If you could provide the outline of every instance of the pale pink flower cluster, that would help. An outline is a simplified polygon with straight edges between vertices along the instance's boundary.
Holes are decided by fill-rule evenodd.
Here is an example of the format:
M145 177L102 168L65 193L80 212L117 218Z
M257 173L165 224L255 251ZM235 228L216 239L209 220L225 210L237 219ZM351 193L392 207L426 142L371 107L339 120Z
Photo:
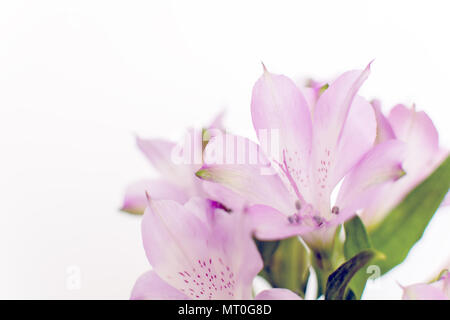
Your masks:
M252 120L260 143L226 133L221 123L221 116L199 134L189 133L182 145L162 140L137 138L137 142L140 149L162 176L159 180L140 181L127 189L122 210L138 214L145 212L142 221L143 244L152 269L139 278L132 292L132 299L252 299L252 282L264 265L254 243L253 236L261 240L277 240L299 235L312 250L329 250L337 227L358 213L369 230L374 226L416 186L432 172L449 154L439 146L437 130L425 112L401 105L394 106L387 115L382 113L379 101L370 102L358 95L358 91L370 74L370 65L363 70L348 71L327 85L298 86L288 77L271 73L264 68L263 74L254 85L251 103ZM301 299L296 294L286 289L263 290L255 299ZM184 153L192 144L200 146L200 154L194 154L200 161L174 162L174 151ZM408 288L405 292L406 297L420 297L421 285ZM440 285L425 285L424 293L431 292L437 296ZM267 143L267 132L276 139L275 143ZM448 292L447 276L440 280ZM217 153L224 158L218 161ZM249 161L255 156L259 161Z

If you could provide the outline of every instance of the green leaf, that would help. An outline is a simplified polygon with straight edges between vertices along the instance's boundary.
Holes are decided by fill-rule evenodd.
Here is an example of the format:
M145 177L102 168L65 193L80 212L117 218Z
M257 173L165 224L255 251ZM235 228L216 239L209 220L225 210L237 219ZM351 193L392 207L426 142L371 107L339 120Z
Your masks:
M314 269L316 276L318 287L317 294L317 298L321 297L324 294L327 280L330 274L339 266L346 261L343 251L343 243L340 238L342 230L342 225L339 225L336 229L331 246L328 248L317 250L312 250L312 259L311 264Z
M356 214L351 220L345 222L344 227L345 232L344 253L347 260L354 256L358 253L366 249L372 248L370 240L364 225L362 221Z
M279 241L275 244L274 242L268 242L256 241L259 250L264 260L264 267L260 275L266 279L273 287L286 288L304 297L304 295L309 274L309 268L310 264L309 253L306 248L297 237L293 237Z
M332 271L338 266L345 262L346 260L344 256L344 243L342 242L340 237L342 233L343 227L342 225L339 225L336 230L336 232L334 236L332 250L330 256Z
M371 242L364 225L359 216L355 216L355 217L348 221L344 224L345 236L346 234L344 245L344 254L347 260L364 250L372 248ZM365 273L365 269L360 269L354 276L351 280L349 286L351 289L354 299L360 299L364 290L367 281L370 276L370 274Z
M385 260L376 262L383 274L402 262L407 256L410 250L417 241L421 238L426 227L448 191L450 187L450 156L427 178L407 195L402 202L393 209L379 225L369 232L373 247L387 255Z
M347 294L346 292L345 300L357 300L357 299L354 293L351 289L348 289Z
M322 270L318 267L316 263L313 263L313 267L316 275L317 283L317 289L316 298L320 298L324 293L326 284L325 280L326 276Z
M277 249L279 245L280 241L260 241L256 239L254 239L255 243L262 258L263 259L264 267L269 266L273 255Z
M369 250L365 250L359 253L347 261L343 264L329 276L326 286L325 295L325 300L343 300L346 298L351 297L351 293L346 294L348 284L353 277L357 271L364 267L370 260L376 256L376 252L370 248Z

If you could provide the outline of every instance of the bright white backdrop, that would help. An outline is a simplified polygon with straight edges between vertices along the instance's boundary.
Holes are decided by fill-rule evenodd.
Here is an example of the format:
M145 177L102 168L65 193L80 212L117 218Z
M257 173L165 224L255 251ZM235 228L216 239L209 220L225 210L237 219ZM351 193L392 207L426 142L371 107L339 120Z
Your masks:
M0 9L0 298L128 298L134 280L149 267L141 245L139 219L118 211L125 186L132 180L155 175L134 145L134 132L146 137L180 138L187 126L205 124L220 110L227 108L226 126L235 132L253 137L249 106L252 85L261 73L260 60L272 71L296 78L329 78L349 69L362 68L375 57L371 75L361 91L367 98L381 97L385 108L398 102L413 103L430 114L439 131L442 145L450 148L448 85L450 81L449 5L447 1L272 1L56 1L1 1ZM448 208L440 210L427 230L422 243L413 249L405 264L392 272L383 280L369 285L366 298L400 298L400 285L428 279L450 260L450 213ZM77 274L81 280L79 288L70 285Z

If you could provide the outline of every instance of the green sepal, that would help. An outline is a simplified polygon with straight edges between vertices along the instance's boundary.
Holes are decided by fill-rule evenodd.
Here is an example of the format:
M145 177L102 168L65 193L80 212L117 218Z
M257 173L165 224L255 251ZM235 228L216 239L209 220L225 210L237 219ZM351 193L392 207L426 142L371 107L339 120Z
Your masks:
M348 297L347 288L350 281L356 273L356 272L364 267L374 258L379 254L374 250L370 249L362 251L344 263L331 274L328 278L326 286L325 295L325 300L343 300Z

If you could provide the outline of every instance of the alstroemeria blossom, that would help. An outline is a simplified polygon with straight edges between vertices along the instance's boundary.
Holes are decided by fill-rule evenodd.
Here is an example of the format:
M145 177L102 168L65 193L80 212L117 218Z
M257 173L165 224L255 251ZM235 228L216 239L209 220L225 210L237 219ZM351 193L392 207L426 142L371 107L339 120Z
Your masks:
M153 270L146 273L137 280L131 295L131 299L252 299L252 282L263 266L262 260L256 247L251 237L251 233L246 222L246 216L237 212L230 214L211 205L210 201L199 198L193 198L183 205L171 200L150 200L142 221L142 232L144 248ZM270 289L259 294L255 299L301 299L297 295L285 289Z
M421 283L403 287L403 300L450 300L450 273L446 272L440 279L434 282L430 283Z
M389 141L372 148L376 137L376 119L370 103L356 93L369 74L369 67L361 71L349 71L340 76L324 90L317 91L307 100L294 82L285 76L272 74L266 70L253 88L251 107L253 124L262 147L266 144L266 132L275 132L279 138L276 158L272 149L268 156L250 141L245 139L245 160L251 157L250 151L257 149L259 163L216 163L207 161L197 175L208 181L219 183L220 187L210 184L207 190L213 198L232 208L235 202L246 204L256 226L256 236L262 239L278 239L299 233L312 247L323 247L330 243L336 226L347 219L364 206L370 195L385 182L398 179L402 174L401 161L405 150L402 141ZM337 202L331 204L331 192L345 176ZM220 137L214 137L205 149L205 154L222 143ZM261 174L271 164L276 174Z
M374 226L383 219L388 212L396 205L416 186L435 170L438 166L448 155L448 151L439 147L438 133L431 120L425 112L421 111L416 111L415 106L409 108L403 105L397 105L392 109L387 118L383 115L379 101L375 100L372 103L376 115L378 126L376 143L382 143L395 139L404 142L406 146L405 160L401 163L406 175L398 180L386 185L379 189L377 193L372 195L372 200L366 206L361 215L365 224L369 229Z
M159 179L145 179L134 183L128 186L126 190L122 206L122 210L134 214L143 214L147 204L145 196L146 191L150 193L154 199L169 199L184 203L192 196L205 196L200 180L194 174L201 167L202 147L204 137L202 131L190 129L184 137L182 142L179 145L174 142L162 139L143 139L139 137L136 138L137 146L154 168L158 171L161 176ZM207 128L219 131L223 130L222 119L224 113L220 113Z

